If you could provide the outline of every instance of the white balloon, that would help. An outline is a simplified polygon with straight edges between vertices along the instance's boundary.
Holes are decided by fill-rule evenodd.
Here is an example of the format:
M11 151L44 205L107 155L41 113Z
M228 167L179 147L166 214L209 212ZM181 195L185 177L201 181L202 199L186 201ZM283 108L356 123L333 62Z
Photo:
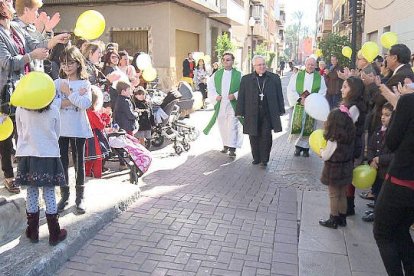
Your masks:
M202 108L203 104L203 97L201 92L197 91L193 92L193 101L194 99L193 108L194 110L198 110Z
M195 60L196 64L198 64L198 60L201 59L205 58L204 57L204 53L202 52L194 52L193 55L193 59Z
M306 97L304 105L306 113L313 118L320 121L326 121L330 110L329 104L325 97L323 95L316 93L312 93L307 97Z
M141 53L137 58L136 63L137 67L141 70L144 70L150 67L152 67L151 57L147 54L145 53Z

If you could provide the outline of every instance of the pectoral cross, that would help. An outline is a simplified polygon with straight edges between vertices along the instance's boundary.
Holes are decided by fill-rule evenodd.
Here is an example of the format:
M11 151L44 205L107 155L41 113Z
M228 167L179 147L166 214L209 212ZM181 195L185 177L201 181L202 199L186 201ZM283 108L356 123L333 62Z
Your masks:
M263 101L264 94L262 93L259 94L260 100L261 101Z

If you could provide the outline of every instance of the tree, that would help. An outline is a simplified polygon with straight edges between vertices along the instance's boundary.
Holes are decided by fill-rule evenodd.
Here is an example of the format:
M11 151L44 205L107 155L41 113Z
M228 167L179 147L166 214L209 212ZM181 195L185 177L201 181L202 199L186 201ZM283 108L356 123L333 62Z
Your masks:
M266 58L268 53L267 48L265 43L261 43L261 44L256 45L254 53L256 55L260 55Z
M303 12L301 11L296 11L294 14L294 18L296 19L298 23L297 24L298 28L297 29L297 42L295 54L295 58L297 61L298 57L299 41L301 33L302 28L301 30L302 24L301 26L303 16Z
M298 35L298 33L299 25L295 23L294 24L288 25L285 30L285 42L287 46L285 52L288 57L288 59L294 59L297 52L297 47L299 39L297 35Z
M349 66L350 64L350 60L344 56L342 54L342 48L345 46L351 46L351 42L349 40L346 36L341 36L335 33L331 33L325 38L323 38L319 44L319 49L323 50L322 51L323 56L324 60L329 61L331 56L334 55L338 58L339 63L343 66Z
M217 54L218 60L221 60L222 57L225 52L233 52L235 48L234 44L231 41L227 33L224 33L224 34L217 37L216 46L215 50Z
M276 53L272 52L267 50L267 46L264 42L256 46L254 53L256 55L264 56L267 67L268 68L272 68L272 64L274 59L276 55Z

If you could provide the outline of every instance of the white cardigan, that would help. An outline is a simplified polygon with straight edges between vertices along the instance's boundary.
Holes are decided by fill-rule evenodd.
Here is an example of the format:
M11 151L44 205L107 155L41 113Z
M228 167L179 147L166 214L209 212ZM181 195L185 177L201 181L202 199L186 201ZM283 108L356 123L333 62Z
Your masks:
M16 154L19 157L29 156L40 157L60 157L60 153L58 141L60 130L60 117L59 110L55 105L51 105L50 109L41 113L34 111L30 111L26 109L18 107L16 111L16 125L18 136Z
M61 100L68 99L72 104L72 106L61 108L60 107L61 127L61 132L60 137L91 138L93 135L87 115L86 110L90 107L92 102L91 85L88 80L83 80L69 81L69 86L72 92L68 97L60 91L60 86L62 81L66 81L68 80L56 79L55 83L57 95L56 96L56 104L61 107ZM87 90L86 94L81 95L78 93L82 88Z

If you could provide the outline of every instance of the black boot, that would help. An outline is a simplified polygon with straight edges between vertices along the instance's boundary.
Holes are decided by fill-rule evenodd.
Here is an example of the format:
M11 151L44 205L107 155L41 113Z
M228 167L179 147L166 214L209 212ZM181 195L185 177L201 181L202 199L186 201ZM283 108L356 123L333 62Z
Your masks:
M339 216L336 216L330 215L330 218L326 220L320 220L319 223L322 226L329 227L327 228L337 229L338 225Z
M349 216L355 215L355 210L354 199L356 198L352 197L347 197L347 211L346 215Z
M295 146L295 149L294 156L298 157L298 155L299 157L302 150L302 148L298 146Z
M347 225L346 218L346 214L343 214L339 213L339 215L338 226L345 227Z
M76 199L75 201L78 215L79 214L83 214L86 212L84 196L84 190L85 186L75 186L76 190Z
M65 229L61 229L58 220L58 214L46 214L47 221L49 232L49 244L53 246L57 245L57 244L65 239L67 235L67 231Z
M227 154L229 149L229 147L228 146L224 146L222 150L219 152Z
M302 150L303 152L303 157L309 157L309 149L304 149Z
M60 189L61 194L61 198L59 202L57 204L58 212L60 212L64 210L65 206L69 205L68 204L68 201L70 192L69 190L69 186L61 186Z
M235 154L236 149L231 147L229 147L229 156L232 157L236 157L236 152Z
M27 218L27 225L28 225L25 233L27 238L29 238L32 243L37 243L39 240L39 211L38 211L35 213L28 213L26 210Z

